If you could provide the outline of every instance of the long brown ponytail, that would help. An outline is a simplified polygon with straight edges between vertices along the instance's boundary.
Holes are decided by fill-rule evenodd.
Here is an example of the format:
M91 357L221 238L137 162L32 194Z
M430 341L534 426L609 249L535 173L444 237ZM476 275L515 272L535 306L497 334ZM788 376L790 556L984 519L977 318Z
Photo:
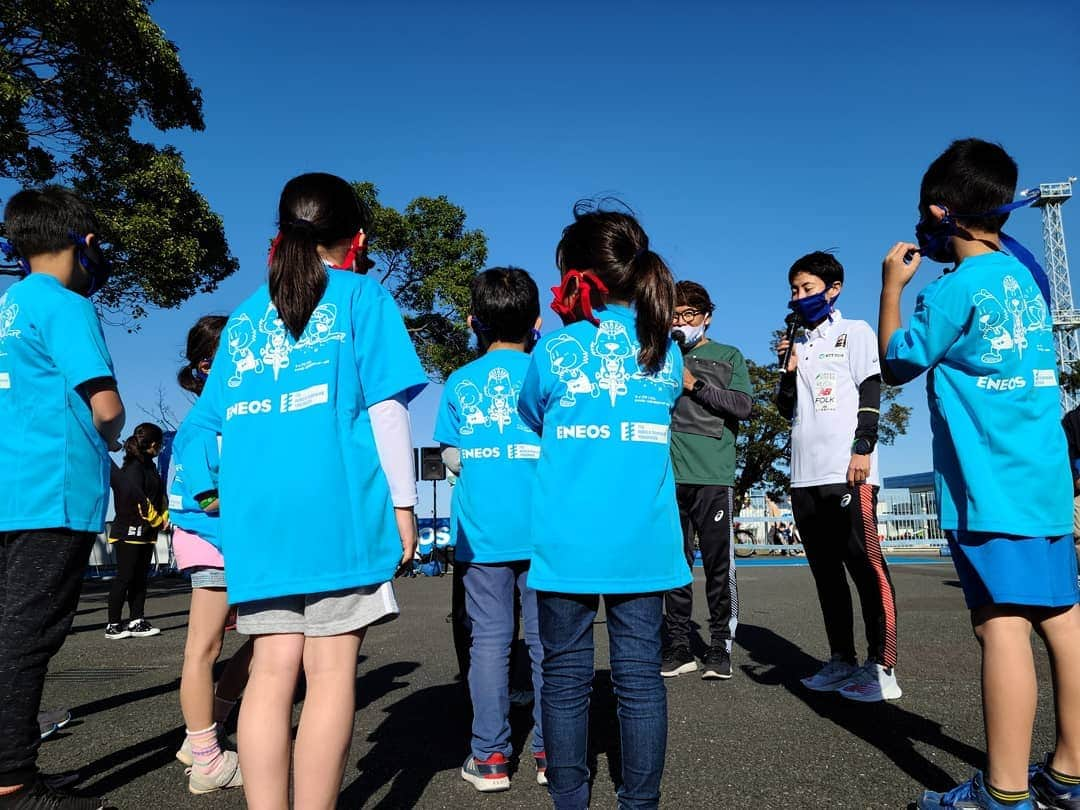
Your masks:
M658 372L665 362L675 304L675 283L671 272L661 257L650 249L648 236L632 214L619 211L599 210L594 202L583 201L574 206L575 221L565 229L556 251L557 264L563 272L573 269L593 271L608 287L610 299L629 301L637 308L636 333L641 347L638 358L639 365L649 374Z
M342 240L350 238L370 225L370 214L361 203L350 184L335 175L323 173L309 173L294 178L287 183L282 192L279 204L279 233L272 250L268 280L270 295L282 322L295 339L299 338L325 291L328 279L327 270L317 250L317 246L329 247Z

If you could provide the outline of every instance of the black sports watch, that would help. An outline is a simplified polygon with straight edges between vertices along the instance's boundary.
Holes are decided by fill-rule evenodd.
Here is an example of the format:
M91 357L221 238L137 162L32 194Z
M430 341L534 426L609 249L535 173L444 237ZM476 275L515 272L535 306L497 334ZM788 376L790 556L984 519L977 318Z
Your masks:
M692 393L697 394L701 392L705 388L706 384L703 379L697 378L694 383L691 390Z
M860 437L855 439L852 446L852 453L860 455L868 455L872 453L873 449L873 444L869 439Z

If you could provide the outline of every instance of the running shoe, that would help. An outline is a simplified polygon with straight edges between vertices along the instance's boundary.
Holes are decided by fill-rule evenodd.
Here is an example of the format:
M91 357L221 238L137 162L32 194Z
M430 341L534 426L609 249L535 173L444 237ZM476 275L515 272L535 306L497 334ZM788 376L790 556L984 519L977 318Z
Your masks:
M674 677L698 670L698 662L686 647L673 647L664 652L660 673L664 677Z
M701 679L714 679L724 680L732 678L732 668L730 655L725 644L714 644L703 659L704 669Z
M1059 782L1049 775L1049 768L1052 755L1048 753L1043 763L1033 766L1030 771L1029 783L1033 801L1039 810L1080 810L1080 785L1070 785Z
M127 624L127 629L131 636L139 638L150 637L160 634L161 630L153 626L143 618L139 618L131 621Z
M506 758L500 753L495 753L485 760L477 760L472 754L467 758L461 769L461 776L475 787L479 792L496 792L509 790L510 786L509 769L509 764Z
M840 695L847 699L862 702L879 702L889 700L898 700L902 695L902 691L899 686L895 674L894 667L885 667L872 660L868 660L853 676L848 682L844 684L837 690Z
M814 675L801 679L801 683L807 688L814 691L823 692L836 691L856 674L858 668L854 663L834 655L830 660L821 667Z
M976 772L973 778L944 793L925 791L917 803L918 810L1036 810L1036 806L1030 799L1014 804L1005 805L995 800L986 790L983 772Z

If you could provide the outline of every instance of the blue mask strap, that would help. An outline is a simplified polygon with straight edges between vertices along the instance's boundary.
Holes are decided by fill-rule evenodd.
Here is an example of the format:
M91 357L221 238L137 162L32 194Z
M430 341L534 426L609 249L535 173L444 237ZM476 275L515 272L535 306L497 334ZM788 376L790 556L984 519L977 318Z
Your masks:
M12 244L6 239L0 238L0 253L3 257L3 261L0 264L0 274L17 276L22 277L29 274L30 271L29 264L26 259L20 256Z

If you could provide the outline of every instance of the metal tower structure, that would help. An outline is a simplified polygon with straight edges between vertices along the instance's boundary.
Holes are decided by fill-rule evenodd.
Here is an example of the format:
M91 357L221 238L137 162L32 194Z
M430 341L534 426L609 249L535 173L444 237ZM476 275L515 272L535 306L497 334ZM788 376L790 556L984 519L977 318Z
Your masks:
M1062 206L1072 195L1072 185L1078 178L1071 177L1065 182L1039 184L1040 198L1032 205L1042 208L1043 232L1046 266L1051 288L1052 321L1059 366L1063 374L1080 371L1080 313L1074 306L1061 211ZM1078 405L1078 394L1069 392L1062 388L1062 412L1067 412Z

